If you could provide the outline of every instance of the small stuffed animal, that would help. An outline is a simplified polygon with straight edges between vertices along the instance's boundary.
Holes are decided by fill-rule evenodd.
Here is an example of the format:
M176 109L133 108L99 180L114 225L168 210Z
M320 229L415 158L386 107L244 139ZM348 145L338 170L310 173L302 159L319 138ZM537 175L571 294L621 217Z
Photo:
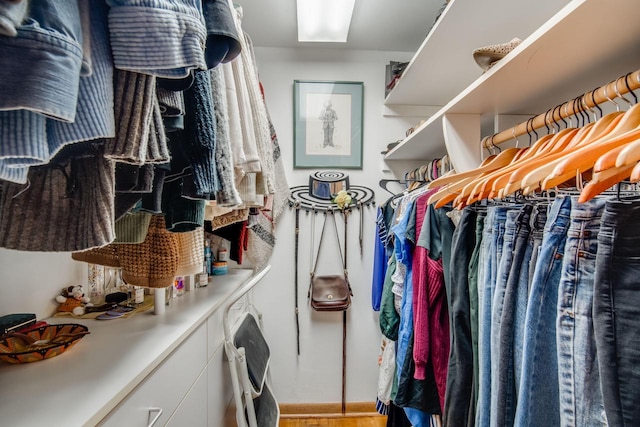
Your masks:
M85 307L90 307L94 305L90 302L90 298L85 296L81 285L72 285L62 289L61 294L56 297L56 300L60 305L57 312L70 312L74 315L81 316L85 314Z

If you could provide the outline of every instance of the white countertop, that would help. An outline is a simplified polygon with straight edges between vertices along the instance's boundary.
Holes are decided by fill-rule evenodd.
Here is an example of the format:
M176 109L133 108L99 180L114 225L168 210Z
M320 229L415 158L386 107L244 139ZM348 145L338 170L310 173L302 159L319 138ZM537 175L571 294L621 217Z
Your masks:
M227 275L215 276L209 286L195 289L174 300L163 315L153 315L153 310L126 318L104 321L86 319L56 318L45 319L51 324L64 323L78 323L86 325L91 333L80 340L73 348L59 356L39 362L13 365L0 361L0 424L13 427L60 426L74 426L95 425L105 416L176 348L179 344L217 309L222 309L231 294L252 276L252 270L242 269L230 269Z

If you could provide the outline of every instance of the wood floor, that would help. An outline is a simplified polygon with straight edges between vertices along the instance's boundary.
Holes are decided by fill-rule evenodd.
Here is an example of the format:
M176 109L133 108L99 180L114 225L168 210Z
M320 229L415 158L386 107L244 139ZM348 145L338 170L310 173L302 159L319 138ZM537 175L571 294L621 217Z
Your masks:
M375 404L367 402L357 403L348 402L346 408L346 414L341 414L340 404L281 404L281 415L279 427L313 427L317 426L326 427L386 427L387 417L379 415L375 410Z
M364 415L359 415L355 416L321 417L280 418L279 427L311 427L315 426L330 427L385 427L386 425L387 418L383 416L377 415L368 416Z

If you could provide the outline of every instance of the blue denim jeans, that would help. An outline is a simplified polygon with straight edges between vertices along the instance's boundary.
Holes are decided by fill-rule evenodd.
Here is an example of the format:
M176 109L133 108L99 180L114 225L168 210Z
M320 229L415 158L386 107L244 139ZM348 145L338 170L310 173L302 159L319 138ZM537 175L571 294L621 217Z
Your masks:
M476 240L474 249L471 257L469 269L469 289L470 311L472 345L473 359L473 407L477 405L479 380L478 345L478 339L479 293L479 286L484 275L484 261L481 257L485 218L487 214L486 211L477 212L475 236Z
M479 319L478 361L479 365L478 384L478 399L476 413L476 426L490 426L491 373L491 317L493 297L498 267L498 262L502 254L505 221L508 208L499 206L491 206L487 210L481 247L479 277L478 281Z
M556 319L558 292L558 285L560 280L565 249L566 238L570 219L571 201L569 197L556 198L549 208L540 251L536 260L525 318L521 377L514 425L523 427L558 426L560 422L558 381L557 370Z
M504 298L506 291L506 287L513 258L513 246L517 228L516 221L519 211L519 207L508 210L506 216L504 238L501 257L498 265L497 274L491 310L491 324L490 328L491 352L491 375L490 424L492 426L499 427L497 415L499 403L498 398L498 388L500 381L500 376L502 368L499 364L499 351L500 345L499 334L502 314L504 306Z
M501 426L512 425L515 417L517 394L520 379L522 332L526 310L528 294L528 261L531 257L533 243L530 239L531 231L530 219L533 209L533 205L527 204L518 211L515 223L516 228L513 244L512 258L509 267L509 272L505 289L503 305L498 334L497 362L498 372L498 385L495 397L497 401L496 418L496 425Z
M640 202L607 201L598 237L593 307L594 330L605 413L610 426L636 426L640 419L640 348L640 329L637 324L640 317L640 295L638 284L640 273Z
M538 203L534 209L534 214L532 217L531 231L532 245L532 255L529 264L529 279L528 292L531 293L531 291L537 259L540 253L547 218L547 214L549 209L549 205L545 203Z
M558 291L557 334L558 367L560 402L560 417L562 426L590 426L607 425L600 385L592 316L593 296L597 247L597 235L600 228L600 219L604 210L605 199L597 198L585 203L578 203L577 198L572 196L571 219L567 237L561 278Z

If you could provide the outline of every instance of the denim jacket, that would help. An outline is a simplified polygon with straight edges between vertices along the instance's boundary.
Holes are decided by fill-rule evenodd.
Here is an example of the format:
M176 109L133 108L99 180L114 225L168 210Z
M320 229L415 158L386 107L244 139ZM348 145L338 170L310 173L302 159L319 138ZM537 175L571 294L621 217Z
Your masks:
M28 16L18 29L16 37L0 36L0 94L0 110L28 110L50 117L69 122L74 121L78 94L78 84L83 60L82 29L78 0L39 0L31 2Z
M66 89L67 102L73 103L64 108L73 112L74 118L72 122L62 120L49 114L45 115L13 104L8 111L0 111L0 178L17 183L27 183L28 166L46 164L65 145L76 142L113 137L115 133L113 95L113 63L109 43L107 21L107 7L104 0L93 0L90 8L83 8L74 19L88 26L84 34L90 34L90 52L85 51L84 62L85 69L81 77L82 45L75 45L78 62L73 72L76 80L72 85L70 74L52 74L39 62L42 51L30 47L23 37L22 50L13 56L24 59L23 69L39 71L38 80L42 84L32 87L13 86L7 89L8 94L17 93L32 96L34 101L43 106L48 104L51 98L61 103L63 99L47 89L57 85L63 85L62 81L69 81L70 86L61 86L57 89ZM16 39L25 36L32 36L35 28L42 30L46 22L65 21L61 17L57 20L47 15L44 20L35 25L34 17L40 18L44 11L38 12L39 8L45 9L50 0L33 2L30 18L25 24L28 28L20 27ZM0 37L0 56L7 44L14 45L14 38ZM51 1L58 4L58 12L66 11L61 7L63 2ZM20 70L12 70L18 76L25 74ZM5 107L10 100L3 98L1 102ZM75 96L68 95L72 90L76 92ZM1 80L0 86L4 87L5 80ZM55 50L47 56L53 58ZM62 68L53 68L61 72Z

